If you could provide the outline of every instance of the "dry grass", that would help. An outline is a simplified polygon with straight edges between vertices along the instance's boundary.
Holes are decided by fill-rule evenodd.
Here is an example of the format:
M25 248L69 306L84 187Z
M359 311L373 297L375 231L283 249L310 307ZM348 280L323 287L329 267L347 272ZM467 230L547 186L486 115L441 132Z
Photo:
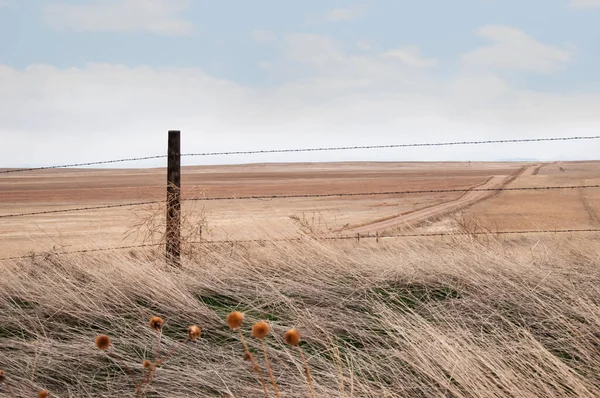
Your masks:
M101 333L110 335L115 349L137 376L144 375L143 360L152 358L157 334L147 326L147 320L156 314L165 320L161 342L162 352L167 352L185 338L188 325L197 323L202 329L202 338L187 346L156 372L147 397L261 397L265 395L248 361L244 361L242 344L225 322L226 315L233 310L245 311L244 332L248 337L250 325L264 318L272 328L265 340L272 370L282 397L310 397L304 366L297 350L284 344L284 332L293 326L300 330L317 397L600 397L600 244L597 236L543 236L513 240L433 239L374 242L322 244L312 241L273 245L223 246L184 260L184 268L175 271L141 254L48 257L0 265L0 368L6 372L5 385L0 385L0 396L31 397L44 387L55 397L133 397L130 377L94 345L94 338ZM250 337L248 344L257 361L265 368L261 341Z

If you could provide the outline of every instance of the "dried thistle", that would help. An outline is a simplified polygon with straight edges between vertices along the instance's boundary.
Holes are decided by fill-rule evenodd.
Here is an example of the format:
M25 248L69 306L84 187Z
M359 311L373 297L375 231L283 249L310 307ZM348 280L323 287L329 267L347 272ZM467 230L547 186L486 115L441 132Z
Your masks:
M0 383L4 382L6 379L6 375L4 371L2 370L0 370Z
M105 351L109 348L111 344L111 340L109 336L105 335L98 335L95 339L95 344L98 349Z
M151 328L157 331L161 331L164 324L164 320L161 318L157 316L155 316L150 319L149 324L150 328Z
M269 333L270 329L269 325L264 321L259 321L253 326L252 331L252 336L262 340Z
M37 397L40 398L48 398L50 396L49 391L45 390L42 390L38 392Z
M143 368L147 369L152 367L153 366L152 362L148 360L144 360L143 364Z
M192 325L188 327L187 334L188 338L190 341L194 341L200 338L201 332L201 328L196 325Z
M255 361L250 351L241 329L242 324L244 319L244 314L237 311L235 311L226 316L226 321L230 329L237 331L245 350L244 357L245 360L249 360L252 364L252 368L257 374L262 387L266 398L269 397L266 385L264 381L263 375L261 369Z
M264 321L260 321L253 325L252 332L252 336L253 336L261 340L266 365L267 369L270 379L271 383L278 398L280 397L279 393L271 368L267 353L266 346L264 339L270 330L270 326Z
M226 319L228 325L230 329L235 330L241 328L242 324L244 320L244 314L240 312L236 311L234 311L229 314Z
M303 352L299 345L301 340L301 336L297 329L290 329L284 334L284 339L287 344L291 346L295 346L298 351L301 358L305 366L305 370L311 393L311 396L314 398L315 396L313 383L310 372L307 360L303 353Z
M291 346L298 346L301 340L301 337L299 332L295 329L290 329L285 333L284 338L285 343Z

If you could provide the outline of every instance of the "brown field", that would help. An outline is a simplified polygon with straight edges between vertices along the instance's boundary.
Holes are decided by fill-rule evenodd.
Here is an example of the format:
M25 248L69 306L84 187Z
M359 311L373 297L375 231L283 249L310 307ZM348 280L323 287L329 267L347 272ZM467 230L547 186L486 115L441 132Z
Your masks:
M296 216L316 230L338 234L371 233L420 226L427 231L454 231L456 213L483 229L500 230L575 228L598 227L597 205L600 189L583 190L483 193L447 193L321 198L185 202L183 211L195 216L205 215L207 224L203 231L204 239L251 239L288 237L298 235L298 224L289 217ZM456 189L536 186L594 184L600 183L600 161L543 164L498 163L376 163L307 164L263 164L236 166L185 167L182 175L183 197L233 197L255 195L282 195ZM53 170L0 175L0 214L23 213L164 199L165 173L163 169L126 170ZM137 244L141 243L140 237L126 234L152 210L145 207L125 207L113 209L53 214L1 219L0 255L9 256L49 250L75 250Z
M302 240L201 245L184 255L181 269L168 268L161 253L143 249L71 254L65 252L140 243L141 236L126 234L133 229L143 235L156 226L160 236L165 209L151 206L1 219L0 256L18 256L34 251L44 255L0 261L0 371L0 397L27 398L46 388L53 397L207 397L261 398L266 396L249 363L243 360L243 346L237 335L228 329L225 318L230 311L241 310L247 315L242 330L261 370L267 370L261 343L249 334L253 322L267 319L272 329L264 341L281 398L312 397L300 356L283 343L283 332L293 327L300 331L317 398L404 398L599 397L600 393L600 263L600 233L501 235L473 235L466 232L599 228L599 188L548 191L468 192L354 197L184 202L184 232L197 236L193 228L205 217L204 240L297 237L301 231L324 236L379 232L445 232L450 236L354 241ZM540 163L374 163L263 165L184 168L184 197L228 197L248 195L302 194L579 185L600 184L600 162ZM164 199L165 170L56 170L32 173L8 174L0 176L0 215ZM135 394L135 381L151 374L141 364L178 347L191 323L202 327L201 339L187 345L155 370L144 394ZM94 337L106 333L114 345L108 355L94 347ZM147 326L151 315L167 320L160 338Z

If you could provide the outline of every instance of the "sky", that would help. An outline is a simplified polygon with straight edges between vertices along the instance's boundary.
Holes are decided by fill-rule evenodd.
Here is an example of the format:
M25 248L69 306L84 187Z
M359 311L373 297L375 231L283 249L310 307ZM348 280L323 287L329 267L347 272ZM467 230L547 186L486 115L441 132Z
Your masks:
M300 1L246 0L0 0L0 167L25 167L165 154L168 129L182 130L182 149L184 153L451 141L600 135L600 0L373 0L369 1L311 0ZM421 148L223 157L186 158L183 164L207 164L293 161L345 161L514 160L518 159L563 160L598 159L600 140L592 141ZM122 165L132 167L163 165L162 160Z

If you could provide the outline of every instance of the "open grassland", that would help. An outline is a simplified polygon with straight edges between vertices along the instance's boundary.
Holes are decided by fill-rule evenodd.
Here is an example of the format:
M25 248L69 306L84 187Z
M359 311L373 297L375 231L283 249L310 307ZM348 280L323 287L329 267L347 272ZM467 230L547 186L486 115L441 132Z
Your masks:
M161 347L164 353L184 339L188 324L197 324L203 328L202 338L181 350L157 372L148 397L264 397L249 363L242 359L243 346L223 321L231 310L246 312L245 333L257 360L265 370L259 342L248 335L252 323L264 318L274 330L266 339L275 379L283 397L309 397L309 391L299 356L283 344L283 333L292 326L300 330L318 397L600 397L600 236L535 236L514 240L460 237L441 240L389 240L375 244L299 242L274 245L223 246L185 259L183 269L173 271L143 252L92 256L50 256L0 264L0 364L8 377L3 396L30 397L43 387L58 397L133 397L132 382L120 366L94 347L94 337L103 332L112 338L115 350L136 375L142 375L142 361L152 358L156 335L146 324L154 314L166 319Z

